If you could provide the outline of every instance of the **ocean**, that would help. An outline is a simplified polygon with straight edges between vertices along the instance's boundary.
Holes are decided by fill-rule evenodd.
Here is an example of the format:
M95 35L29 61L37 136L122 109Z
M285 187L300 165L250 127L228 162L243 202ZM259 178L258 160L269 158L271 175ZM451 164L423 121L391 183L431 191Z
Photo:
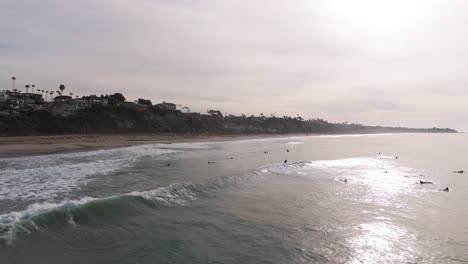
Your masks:
M351 135L307 136L201 143L156 144L95 151L0 159L0 263L286 263L468 263L468 174L453 173L459 170L468 170L468 136L464 134L379 134L375 135ZM420 184L421 180L433 184ZM442 191L448 186L449 192Z

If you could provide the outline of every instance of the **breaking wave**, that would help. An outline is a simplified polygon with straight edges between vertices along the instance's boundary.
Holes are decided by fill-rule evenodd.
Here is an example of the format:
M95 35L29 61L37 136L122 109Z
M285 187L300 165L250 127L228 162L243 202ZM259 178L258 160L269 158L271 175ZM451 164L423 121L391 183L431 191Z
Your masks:
M16 158L0 159L0 200L23 200L30 201L50 199L69 192L94 180L94 176L105 175L126 168L131 167L137 160L148 158L155 159L164 154L179 153L191 149L207 148L207 144L181 143L175 144L166 144L146 145L95 151L24 157Z

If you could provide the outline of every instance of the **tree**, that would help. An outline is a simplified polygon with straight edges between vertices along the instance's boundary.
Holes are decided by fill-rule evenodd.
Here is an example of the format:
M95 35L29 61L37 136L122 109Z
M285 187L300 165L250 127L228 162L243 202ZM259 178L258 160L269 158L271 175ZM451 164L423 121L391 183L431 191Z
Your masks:
M34 84L30 86L32 86L32 93L34 93L35 84L34 86Z
M59 88L61 92L62 94L64 89L65 89L65 85L64 84L60 84Z
M13 91L15 89L14 86L14 82L15 84L16 77L12 76L14 77L11 77L13 84Z
M116 93L114 94L109 96L109 103L112 104L117 105L117 104L125 102L126 98L120 93Z
M222 111L216 110L207 110L207 113L211 115L212 116L222 117L223 116L221 112Z
M30 88L30 85L25 85L26 93L28 93L28 89Z

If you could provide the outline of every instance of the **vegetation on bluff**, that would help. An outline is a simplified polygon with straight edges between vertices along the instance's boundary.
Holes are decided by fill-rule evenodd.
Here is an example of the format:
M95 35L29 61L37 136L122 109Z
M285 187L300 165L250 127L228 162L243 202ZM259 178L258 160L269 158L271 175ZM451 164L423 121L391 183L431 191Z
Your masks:
M97 106L77 111L75 115L65 116L53 115L50 111L42 111L27 112L14 115L0 115L0 135L33 135L111 133L173 133L184 134L188 133L197 134L273 134L296 133L319 133L330 134L349 133L424 132L456 132L455 130L434 128L430 129L419 129L365 126L357 124L331 123L321 119L304 120L300 117L250 116L243 115L239 116L224 116L218 111L212 111L205 115L197 113L184 113L136 104L129 105L123 104L112 104L108 106Z

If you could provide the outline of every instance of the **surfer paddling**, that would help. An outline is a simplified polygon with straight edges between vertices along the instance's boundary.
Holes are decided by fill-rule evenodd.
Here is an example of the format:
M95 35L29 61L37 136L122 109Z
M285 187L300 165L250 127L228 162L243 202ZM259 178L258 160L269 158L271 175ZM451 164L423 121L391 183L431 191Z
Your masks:
M422 184L433 184L433 182L429 181L424 181L420 180L419 183Z

